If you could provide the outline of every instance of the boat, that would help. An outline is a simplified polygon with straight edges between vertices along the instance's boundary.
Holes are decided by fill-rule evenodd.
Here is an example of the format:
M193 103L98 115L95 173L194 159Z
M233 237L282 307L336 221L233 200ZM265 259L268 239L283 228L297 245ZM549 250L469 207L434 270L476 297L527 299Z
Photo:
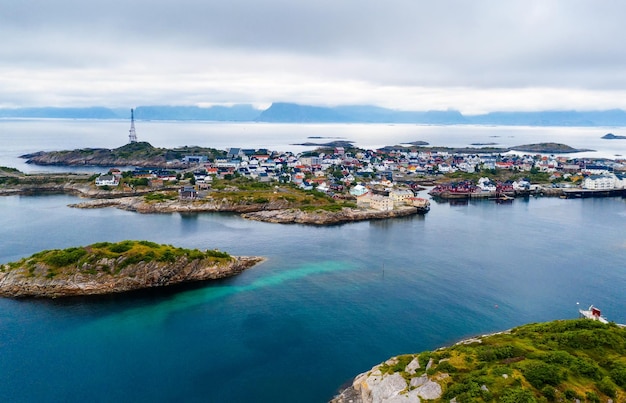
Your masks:
M605 317L601 315L601 311L597 308L592 305L591 304L587 310L579 309L580 317L598 321L605 324L608 324L609 322Z
M490 200L494 200L494 201L499 204L504 203L509 203L514 201L516 199L513 197L507 196L506 194L502 194L490 199Z

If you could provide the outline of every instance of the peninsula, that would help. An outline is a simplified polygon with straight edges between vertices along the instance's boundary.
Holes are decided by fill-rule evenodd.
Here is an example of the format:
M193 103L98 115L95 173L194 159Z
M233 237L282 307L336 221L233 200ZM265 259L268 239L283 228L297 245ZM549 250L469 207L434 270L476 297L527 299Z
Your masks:
M416 354L408 354L394 357L355 377L351 385L333 399L332 403L370 403L392 401L397 402L418 403L425 400L436 402L534 402L555 401L626 402L626 330L613 323L606 324L586 319L576 319L520 326L509 331L469 339L448 347Z
M119 293L142 289L218 279L233 276L263 261L262 257L235 257L217 250L186 249L147 241L136 241L129 240L116 243L102 242L82 247L76 247L60 250L46 250L15 262L0 265L0 296L16 298L23 297L46 297L51 298Z

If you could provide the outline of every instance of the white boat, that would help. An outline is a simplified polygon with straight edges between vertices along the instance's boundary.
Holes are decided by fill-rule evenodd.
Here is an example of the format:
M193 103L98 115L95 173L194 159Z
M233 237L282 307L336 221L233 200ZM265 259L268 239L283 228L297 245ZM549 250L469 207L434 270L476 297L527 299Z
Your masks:
M579 308L579 312L581 316L582 317L593 320L596 320L607 325L609 322L605 317L601 315L601 311L597 308L592 305L586 310L580 309Z

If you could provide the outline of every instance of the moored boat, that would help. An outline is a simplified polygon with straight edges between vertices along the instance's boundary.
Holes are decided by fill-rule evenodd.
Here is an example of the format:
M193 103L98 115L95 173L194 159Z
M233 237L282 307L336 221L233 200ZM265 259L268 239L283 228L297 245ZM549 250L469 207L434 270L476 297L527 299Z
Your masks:
M597 308L592 305L591 304L587 310L579 309L579 312L581 317L589 319L598 321L605 324L607 324L610 322L603 316L602 315L600 309Z

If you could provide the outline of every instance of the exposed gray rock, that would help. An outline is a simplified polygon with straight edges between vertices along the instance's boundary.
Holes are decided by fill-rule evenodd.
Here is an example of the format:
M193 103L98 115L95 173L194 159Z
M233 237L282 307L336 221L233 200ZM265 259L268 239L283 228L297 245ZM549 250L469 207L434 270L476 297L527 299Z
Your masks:
M414 375L415 374L417 369L420 369L420 366L418 357L416 357L406 366L405 371L406 372L412 375Z
M428 400L432 400L441 398L442 393L442 389L440 385L436 382L429 380L415 390L417 395L424 399Z
M421 376L416 378L412 378L410 381L410 387L415 388L419 387L423 385L428 382L428 376L424 374L424 375Z

